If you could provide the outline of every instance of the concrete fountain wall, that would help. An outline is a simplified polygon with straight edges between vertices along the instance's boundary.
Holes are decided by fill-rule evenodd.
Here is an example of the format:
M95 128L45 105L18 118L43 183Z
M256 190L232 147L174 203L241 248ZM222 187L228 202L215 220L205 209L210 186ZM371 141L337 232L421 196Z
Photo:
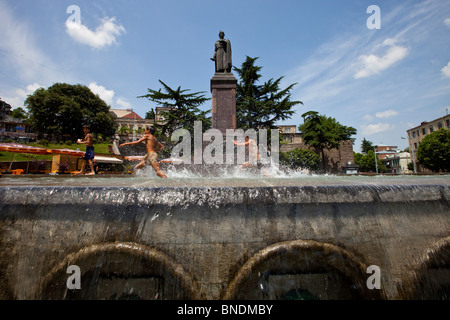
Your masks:
M49 186L0 186L0 299L107 299L130 298L157 299L269 299L292 298L347 299L390 299L443 298L450 287L450 185L348 186L329 185L325 186L215 187L195 187ZM67 289L68 269L71 264L81 269L81 290ZM381 273L380 289L368 289L369 265L379 266Z

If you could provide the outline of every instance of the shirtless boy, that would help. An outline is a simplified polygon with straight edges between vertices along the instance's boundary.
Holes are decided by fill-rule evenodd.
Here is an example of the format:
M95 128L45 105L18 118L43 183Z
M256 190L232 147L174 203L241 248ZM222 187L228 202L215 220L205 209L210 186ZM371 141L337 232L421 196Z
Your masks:
M78 139L77 143L86 145L86 151L84 157L81 159L85 160L82 164L81 170L77 173L75 174L81 174L85 171L86 163L88 163L91 170L91 172L87 174L90 175L95 175L95 172L93 164L93 160L95 156L95 153L93 143L93 137L91 133L90 134L90 130L89 126L83 126L83 130L85 134L85 136L84 140Z
M140 169L144 167L149 164L153 167L157 175L162 178L168 178L160 169L159 164L157 161L158 156L156 151L156 147L161 150L165 148L161 143L157 141L153 134L155 131L153 127L146 127L144 136L140 139L136 141L132 142L124 143L119 146L120 147L127 145L131 145L140 143L145 141L147 153L144 158L134 169Z
M239 143L236 141L234 141L234 144L238 146L245 146L249 157L249 161L241 165L241 167L251 167L250 160L251 155L256 155L256 160L258 161L260 158L259 151L258 153L258 148L257 144L255 140L251 139L247 136L245 136L245 142L243 143Z

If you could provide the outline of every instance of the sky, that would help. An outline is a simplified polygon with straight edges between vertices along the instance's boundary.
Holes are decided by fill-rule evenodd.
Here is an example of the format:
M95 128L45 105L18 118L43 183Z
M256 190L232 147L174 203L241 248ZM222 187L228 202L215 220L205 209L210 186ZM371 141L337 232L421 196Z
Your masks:
M132 109L142 117L156 105L147 99L138 97L147 94L148 88L156 90L162 88L159 79L174 89L180 87L192 93L200 92L210 99L210 80L214 74L214 45L221 30L231 42L233 65L239 68L247 57L257 58L255 65L261 66L262 82L283 77L281 89L295 83L290 99L304 102L295 107L294 116L278 125L300 125L303 121L302 114L310 110L334 118L342 124L356 128L354 151L359 153L362 140L366 139L376 145L392 145L402 149L408 146L406 130L446 115L450 110L450 1L438 0L345 0L229 0L225 1L207 0L68 0L0 0L0 97L14 108L23 107L26 97L40 87L46 88L60 82L86 85L114 109ZM211 100L200 107L210 111Z

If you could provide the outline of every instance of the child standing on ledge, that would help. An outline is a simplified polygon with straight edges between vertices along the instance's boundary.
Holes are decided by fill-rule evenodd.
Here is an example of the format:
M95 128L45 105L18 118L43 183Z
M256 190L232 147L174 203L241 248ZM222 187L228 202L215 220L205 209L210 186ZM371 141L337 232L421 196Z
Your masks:
M86 163L88 163L91 170L92 171L86 175L95 175L94 165L93 164L93 160L95 156L95 153L93 143L93 137L91 133L90 134L90 130L89 126L86 125L82 127L85 134L85 136L84 140L78 139L77 143L86 145L86 151L84 156L82 159L84 160L82 164L81 170L77 173L75 174L81 174L85 171Z

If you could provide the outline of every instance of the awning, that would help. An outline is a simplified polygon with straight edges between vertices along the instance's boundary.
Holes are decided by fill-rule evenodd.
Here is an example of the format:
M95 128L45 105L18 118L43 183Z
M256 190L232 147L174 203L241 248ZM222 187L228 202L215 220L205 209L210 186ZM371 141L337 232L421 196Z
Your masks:
M83 151L68 149L47 149L47 152L48 150L50 154L61 154L75 156L80 156L80 157L84 156L85 152Z
M1 143L0 146L0 151L4 151L16 153L24 153L33 154L48 155L52 153L47 150L48 149L42 148L29 146L15 143Z
M20 153L37 154L42 155L63 154L83 157L86 152L77 150L67 149L47 149L39 147L36 147L25 145L14 143L0 143L0 151L5 151L15 153Z

